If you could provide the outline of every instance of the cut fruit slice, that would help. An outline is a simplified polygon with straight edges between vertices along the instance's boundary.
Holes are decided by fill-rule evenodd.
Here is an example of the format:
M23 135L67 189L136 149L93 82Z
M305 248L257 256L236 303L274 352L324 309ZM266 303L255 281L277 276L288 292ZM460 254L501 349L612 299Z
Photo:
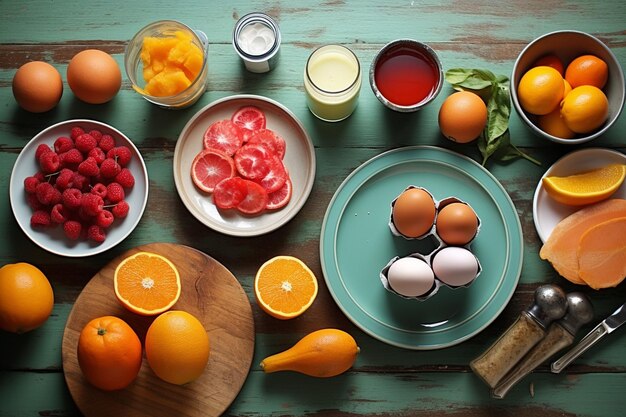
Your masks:
M593 288L598 289L615 287L626 278L626 217L620 217L599 224L591 228L581 237L578 249L579 273L580 278Z
M298 316L305 312L312 304L318 294L318 285L317 278L304 262L297 258L290 256L277 256L264 263L257 272L254 284L255 297L260 308L273 317L280 319L290 319Z
M570 205L583 205L595 203L609 198L621 185L626 177L626 165L622 164L611 164L604 167L579 174L564 177L550 176L544 177L542 181L546 192L555 200L563 204Z
M243 179L247 187L247 192L243 200L237 205L237 209L241 212L247 214L256 214L262 212L267 205L268 199L268 195L264 188L258 184L252 181Z
M205 149L198 154L193 160L191 168L191 174L193 182L199 189L208 193L212 192L218 183L227 178L233 177L236 173L235 165L233 159L229 156L221 152L210 149Z
M579 265L577 253L580 240L583 234L596 225L615 218L626 217L626 199L609 199L581 209L567 217L558 223L540 250L541 259L548 260L561 276L576 284L586 284L579 276Z
M204 133L203 142L204 148L217 150L225 153L231 157L240 148L243 143L243 132L241 128L230 120L220 120L210 125Z
M266 128L266 119L265 115L262 110L255 106L244 106L239 109L235 112L231 118L231 120L242 128L252 131Z
M239 149L235 154L234 159L237 171L242 177L253 180L262 178L266 176L270 169L270 163L272 155L263 145L246 144Z
M114 286L115 294L122 305L132 312L142 315L151 316L161 313L171 308L179 299L181 291L181 283L178 270L170 260L158 254L147 252L139 252L122 260L115 270L114 275Z
M266 175L260 179L254 181L258 182L264 189L265 189L267 193L271 193L277 191L282 188L286 181L288 176L284 166L281 159L277 156L273 156L268 163L269 169Z
M232 177L224 180L216 185L213 195L213 202L218 208L225 209L235 208L243 201L247 194L248 190L246 181L240 177Z
M291 198L292 192L292 184L289 178L287 178L283 186L278 190L274 192L268 194L268 203L266 207L267 209L272 210L278 209L283 207L288 204Z
M249 138L248 143L251 144L260 144L264 146L274 154L283 159L285 154L286 148L286 144L285 140L270 129L262 129L257 131Z

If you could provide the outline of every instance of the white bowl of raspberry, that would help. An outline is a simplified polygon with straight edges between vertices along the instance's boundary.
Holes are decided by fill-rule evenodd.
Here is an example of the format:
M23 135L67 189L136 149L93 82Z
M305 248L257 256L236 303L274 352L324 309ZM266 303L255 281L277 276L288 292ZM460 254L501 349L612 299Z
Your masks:
M122 241L135 229L146 207L148 192L147 170L141 154L128 137L114 127L98 121L83 119L75 119L61 122L44 129L26 144L16 160L12 171L9 188L11 208L20 227L35 244L52 253L69 257L81 257L93 255L106 251Z

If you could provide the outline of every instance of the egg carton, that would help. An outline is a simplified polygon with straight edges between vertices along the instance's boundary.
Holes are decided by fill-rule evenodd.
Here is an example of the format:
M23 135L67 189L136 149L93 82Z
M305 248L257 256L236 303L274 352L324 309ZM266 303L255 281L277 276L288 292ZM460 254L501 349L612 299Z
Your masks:
M391 212L389 218L389 227L393 235L409 240L422 240L428 238L434 238L437 243L435 248L426 254L415 252L403 257L397 255L391 259L380 272L380 279L385 289L403 298L421 301L427 300L436 294L442 286L454 289L469 287L478 277L482 271L482 267L478 258L471 250L471 245L480 231L481 225L481 219L470 204L454 196L448 197L441 200L436 200L430 191L422 187L410 185L403 192L412 188L420 189L428 193L433 199L435 206L435 217L432 225L426 233L417 237L408 237L399 232L393 222L393 208L397 197L391 202ZM453 203L460 203L465 204L473 210L477 218L477 228L476 232L470 241L463 245L449 245L437 234L437 218L440 211L446 206ZM424 262L432 272L433 278L432 286L425 292L419 295L406 295L394 290L389 282L388 275L389 270L394 263L403 258L415 258ZM471 279L465 278L457 282L452 282L448 277L444 279L440 278L444 275L441 264L434 259L438 256L454 257L453 252L458 256L464 257L473 256L476 262L476 272ZM459 262L455 262L451 269L459 268Z

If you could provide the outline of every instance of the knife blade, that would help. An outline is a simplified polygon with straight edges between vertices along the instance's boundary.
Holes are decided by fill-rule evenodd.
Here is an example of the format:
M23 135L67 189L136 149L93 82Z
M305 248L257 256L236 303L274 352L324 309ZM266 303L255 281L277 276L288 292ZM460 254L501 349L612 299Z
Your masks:
M611 333L621 326L626 320L626 302L611 315L601 322L593 329L575 346L561 357L551 364L551 373L559 373L574 360L594 345L606 335Z

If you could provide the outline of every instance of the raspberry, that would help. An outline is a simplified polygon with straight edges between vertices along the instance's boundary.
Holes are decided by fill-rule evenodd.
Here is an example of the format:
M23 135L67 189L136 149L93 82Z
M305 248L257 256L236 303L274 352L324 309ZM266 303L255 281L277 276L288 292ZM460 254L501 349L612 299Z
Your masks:
M116 146L115 140L111 135L105 134L104 133L98 143L98 146L105 152L107 152L112 149Z
M93 186L92 187L90 193L93 194L97 195L103 199L105 199L106 198L108 193L107 194L108 187L101 183L98 183Z
M131 171L127 168L122 168L119 174L117 174L115 178L115 182L119 183L123 187L126 189L132 188L135 184L135 180L133 176Z
M112 212L115 218L125 218L128 214L129 210L129 206L127 202L123 200L119 202L112 208Z
M50 213L50 215L51 221L57 224L61 224L65 222L67 219L67 214L68 214L64 205L60 203L56 203L53 207Z
M34 176L31 176L24 179L24 187L26 192L30 194L32 194L36 192L36 188L40 183L41 182L38 178Z
M97 195L89 193L84 193L82 197L81 206L87 216L94 216L100 213L103 209L104 202L102 198Z
M113 215L110 211L106 210L102 210L96 217L95 224L103 228L107 228L112 224L114 220L114 216Z
M120 184L116 182L112 182L106 187L107 193L106 191L106 196L111 203L117 203L125 199L125 195L124 188Z
M63 168L60 172L56 180L55 184L56 188L62 191L73 186L74 171L67 168Z
M88 157L93 157L99 165L106 159L106 155L104 151L100 148L99 147L95 147L88 153Z
M82 230L82 226L80 222L73 220L69 220L64 223L63 222L63 227L65 234L69 239L73 240L77 240L80 236Z
M120 165L112 158L106 158L100 166L100 172L104 178L113 178L120 173L121 169Z
M74 172L73 183L74 187L80 189L78 190L82 190L86 188L89 184L89 179L83 175L78 172Z
M68 151L64 153L59 156L62 167L75 168L84 160L83 156L79 150L75 148L73 148Z
M131 152L129 148L125 146L119 146L112 149L107 152L107 157L115 159L122 167L126 167L132 158Z
M39 226L41 227L45 227L50 226L51 222L50 216L48 212L44 210L36 210L32 215L30 220L31 226L35 227Z
M75 140L81 135L85 133L83 129L80 127L76 126L71 129L71 133L70 135L71 139Z
M39 171L33 175L36 178L41 182L45 181L46 180L46 176L40 171Z
M78 168L78 172L83 175L87 177L93 177L98 175L99 171L98 165L96 161L93 157L87 157L84 161L79 164Z
M89 136L90 135L98 142L99 142L103 135L101 131L94 129L89 132Z
M74 148L74 143L71 139L67 137L61 136L56 139L54 143L54 149L57 154L60 154L69 151L70 149Z
M48 205L52 205L56 204L60 202L62 197L61 192L53 187L50 183L44 182L39 184L36 188L36 192L37 198L41 204Z
M60 164L60 160L58 155L55 152L51 151L50 152L46 152L41 155L39 159L39 163L41 170L45 173L51 173L56 172L59 168Z
M44 144L40 144L36 149L35 153L35 157L37 161L39 161L42 155L47 153L52 152L52 150L48 145Z
M80 151L86 155L89 151L97 146L97 141L94 137L87 133L78 136L75 140L75 147Z
M27 202L30 207L35 211L44 209L46 206L39 201L36 194L27 194L26 197Z
M62 196L62 202L64 206L70 209L75 209L81 206L82 198L82 193L79 189L75 188L70 188L63 191Z
M103 228L97 225L97 224L93 224L88 228L87 235L89 239L99 243L103 242L106 238L106 234Z

